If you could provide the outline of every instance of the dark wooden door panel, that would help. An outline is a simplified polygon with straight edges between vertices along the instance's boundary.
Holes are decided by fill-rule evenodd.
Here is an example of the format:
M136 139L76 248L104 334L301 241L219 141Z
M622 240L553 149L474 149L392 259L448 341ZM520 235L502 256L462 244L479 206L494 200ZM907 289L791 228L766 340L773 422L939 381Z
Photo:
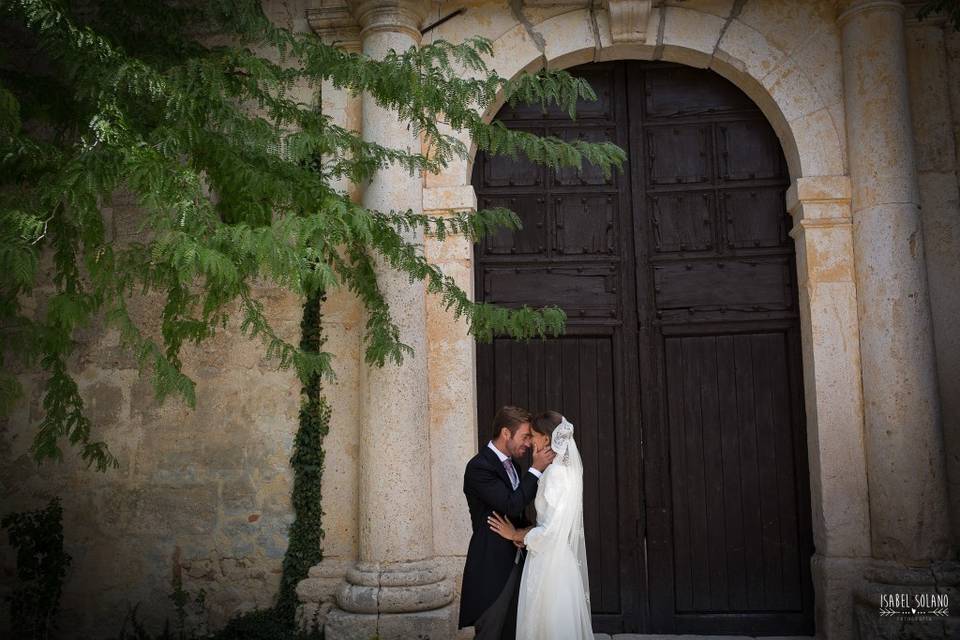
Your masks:
M611 194L563 194L554 197L554 226L556 230L554 248L555 253L563 255L598 255L615 254L617 245L617 231L618 209L616 196Z
M781 332L737 335L680 337L666 339L667 384L671 446L674 529L676 533L674 572L676 577L677 614L742 613L754 611L798 611L803 609L797 512L795 453L790 437L791 405L786 337Z
M480 387L488 392L480 407L481 426L491 423L494 409L504 405L516 405L538 412L548 409L559 410L576 423L575 437L584 462L584 521L588 559L592 612L598 615L614 616L621 613L620 555L617 528L609 525L617 520L619 484L615 427L614 356L611 336L591 337L568 336L560 339L523 343L497 338L492 345L481 345L478 350L478 370L482 379ZM485 445L490 433L481 430L481 443Z
M694 193L680 191L675 193L659 193L650 197L648 203L652 248L656 253L665 254L687 251L701 251L712 250L715 244L715 204L713 194L708 192Z
M791 265L784 259L769 258L728 261L700 261L663 263L653 267L655 287L655 301L658 310L726 308L733 310L756 310L761 307L788 310L792 306Z
M812 553L794 248L783 195L790 181L777 137L758 109L738 88L712 72L670 64L629 61L572 68L592 84L600 100L582 105L575 121L557 109L523 105L503 108L498 117L506 126L576 140L613 141L629 151L625 171L606 177L590 165L553 172L532 168L527 162L477 155L473 181L482 207L505 206L520 214L525 229L492 237L475 248L477 298L502 305L559 305L568 313L568 336L523 344L500 339L478 347L478 397L482 447L495 409L505 403L560 410L575 423L585 463L585 519L595 630L607 632L698 633L777 635L813 633L813 601L809 562Z
M486 238L484 248L486 255L537 255L543 252L547 244L547 215L545 198L540 194L523 195L516 194L502 197L487 196L480 199L481 208L488 209L500 207L510 209L520 218L522 228L518 230L501 229Z
M728 248L734 249L747 249L755 247L778 247L788 243L789 219L786 215L779 216L769 215L771 211L777 211L786 198L782 189L773 188L755 189L731 189L723 191L721 199L724 217L724 230Z
M667 185L705 183L709 181L712 172L711 163L711 130L709 126L694 124L678 124L669 126L651 126L646 129L646 138L648 177L650 184L660 186Z
M779 142L771 128L764 123L753 120L743 120L722 123L716 127L719 150L719 159L720 179L724 181L752 181L757 179L770 178L776 179L782 176L784 170Z
M757 113L756 106L736 87L718 75L693 68L667 64L641 64L630 70L643 82L645 91L640 100L635 100L631 106L636 113L643 106L645 116L651 120L689 116L709 116L736 113Z

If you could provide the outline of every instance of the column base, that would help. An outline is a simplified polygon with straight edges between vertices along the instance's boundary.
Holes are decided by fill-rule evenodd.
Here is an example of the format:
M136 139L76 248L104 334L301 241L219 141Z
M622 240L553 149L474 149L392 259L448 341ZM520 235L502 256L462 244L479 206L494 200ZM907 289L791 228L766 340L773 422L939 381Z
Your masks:
M326 640L369 640L375 637L379 640L400 640L410 638L421 640L450 640L456 633L456 608L454 586L441 563L434 558L420 561L389 563L359 562L348 570L336 594L336 607L327 612L324 631Z
M346 611L365 614L405 613L439 609L451 603L455 596L453 584L448 578L442 565L435 558L426 560L391 563L359 562L346 572L345 578L338 591L336 599L339 607Z
M369 614L347 612L337 608L332 609L327 615L324 633L325 640L369 640L375 637L379 640L452 640L456 635L456 607L451 604L439 609L409 613Z
M854 593L862 586L863 576L870 559L866 558L833 557L815 554L811 560L812 581L814 586L815 625L818 638L828 638L832 640L855 640L857 637L855 617L853 611Z
M937 640L960 637L960 562L943 560L920 566L909 566L893 561L873 560L866 571L863 584L855 591L854 608L858 638L862 640ZM922 599L917 607L917 597L929 599L926 604ZM946 612L939 606L940 602L946 606ZM938 595L941 600L930 600Z

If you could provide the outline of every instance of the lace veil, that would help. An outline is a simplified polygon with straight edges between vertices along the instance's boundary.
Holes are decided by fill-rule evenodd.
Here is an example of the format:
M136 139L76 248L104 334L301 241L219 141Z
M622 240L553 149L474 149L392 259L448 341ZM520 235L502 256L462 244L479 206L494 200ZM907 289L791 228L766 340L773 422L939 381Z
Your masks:
M560 532L565 532L558 541L568 544L576 560L588 606L590 606L589 593L590 595L583 518L583 464L574 437L574 426L563 416L561 422L555 429L551 438L551 447L557 455L552 464L564 467L566 479L566 494L565 499L568 503L569 508L563 509L558 513L562 521L558 523Z

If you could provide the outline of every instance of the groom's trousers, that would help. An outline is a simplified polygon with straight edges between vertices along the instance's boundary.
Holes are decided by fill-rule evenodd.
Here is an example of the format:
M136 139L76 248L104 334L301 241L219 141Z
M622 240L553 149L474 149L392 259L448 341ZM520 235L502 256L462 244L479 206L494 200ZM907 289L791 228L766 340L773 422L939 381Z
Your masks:
M475 640L515 640L516 635L518 600L523 564L522 560L524 552L518 548L516 559L512 570L503 589L495 601L475 622Z

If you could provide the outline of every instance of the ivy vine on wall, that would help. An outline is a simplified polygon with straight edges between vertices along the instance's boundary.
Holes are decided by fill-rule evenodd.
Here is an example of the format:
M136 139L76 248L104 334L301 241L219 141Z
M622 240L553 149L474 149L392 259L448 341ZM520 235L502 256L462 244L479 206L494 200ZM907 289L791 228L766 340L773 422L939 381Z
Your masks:
M290 526L288 547L284 558L282 580L275 610L283 620L293 620L298 602L295 586L308 575L309 568L319 563L323 558L322 545L324 534L322 527L322 497L321 486L324 457L323 441L329 431L330 407L322 393L322 382L319 374L314 374L302 388L302 401L299 417L299 427L290 461L294 474L292 501L295 518ZM301 350L319 354L325 341L322 324L322 305L326 298L325 290L308 297L304 305L301 326Z

